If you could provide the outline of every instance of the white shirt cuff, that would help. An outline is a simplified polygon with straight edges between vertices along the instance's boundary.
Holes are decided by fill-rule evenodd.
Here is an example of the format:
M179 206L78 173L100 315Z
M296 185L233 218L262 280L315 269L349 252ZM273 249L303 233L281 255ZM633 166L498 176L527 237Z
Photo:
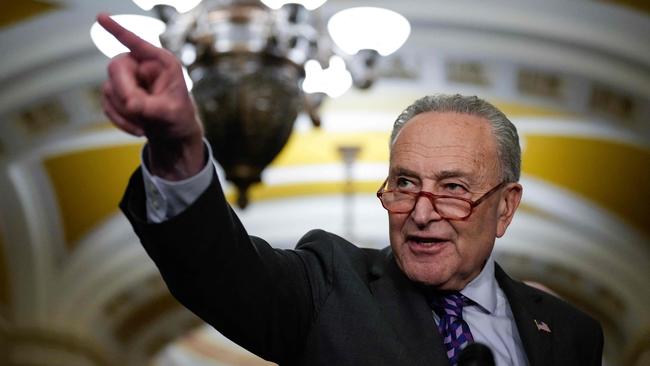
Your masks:
M159 223L174 217L182 212L188 207L205 191L212 181L215 170L212 152L209 143L204 138L204 144L206 147L207 157L205 166L199 173L189 178L178 181L174 181L166 180L152 174L149 170L146 164L146 158L147 145L143 146L141 157L141 164L146 196L146 205L147 221L155 223Z

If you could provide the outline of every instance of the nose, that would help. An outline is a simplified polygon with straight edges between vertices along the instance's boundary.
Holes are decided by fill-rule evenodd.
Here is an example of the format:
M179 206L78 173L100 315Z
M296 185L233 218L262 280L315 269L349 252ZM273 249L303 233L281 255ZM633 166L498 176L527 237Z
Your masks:
M422 227L428 224L429 222L441 220L442 218L435 209L432 199L426 196L419 196L416 201L415 205L411 213L411 217L415 224Z

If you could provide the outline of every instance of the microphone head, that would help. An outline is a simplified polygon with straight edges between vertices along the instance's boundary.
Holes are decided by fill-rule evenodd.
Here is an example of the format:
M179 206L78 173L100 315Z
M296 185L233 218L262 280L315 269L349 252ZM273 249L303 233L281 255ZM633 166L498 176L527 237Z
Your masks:
M468 345L460 352L458 360L458 366L495 366L494 356L492 352L486 345L479 343L474 342Z

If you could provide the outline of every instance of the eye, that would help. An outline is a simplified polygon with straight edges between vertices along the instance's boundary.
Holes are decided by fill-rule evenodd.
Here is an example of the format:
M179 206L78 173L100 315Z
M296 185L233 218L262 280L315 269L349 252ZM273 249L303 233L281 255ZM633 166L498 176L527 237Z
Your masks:
M449 182L444 184L444 190L447 192L455 194L463 194L467 192L468 192L467 188L461 184L454 182Z
M396 181L396 189L405 190L414 190L416 187L414 183L410 180L406 178L402 177L398 177Z

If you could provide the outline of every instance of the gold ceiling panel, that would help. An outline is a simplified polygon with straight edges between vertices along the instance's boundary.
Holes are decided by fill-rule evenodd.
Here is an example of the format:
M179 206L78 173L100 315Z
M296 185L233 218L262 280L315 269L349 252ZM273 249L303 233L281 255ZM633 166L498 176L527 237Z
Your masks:
M377 162L384 163L388 161L389 154L388 145L389 132L338 133L334 132L326 132L320 129L313 129L303 133L293 133L285 147L272 163L272 167L279 167L297 165L308 165L334 163L341 163L341 158L338 151L339 146L359 146L360 150L357 162Z
M650 200L650 149L631 146L609 141L588 139L584 137L573 137L532 135L526 137L526 149L523 157L522 166L524 172L565 188L586 198L609 210L646 233L650 235L650 208L647 204Z
M8 1L3 4L0 14L0 28L6 27L13 24L21 22L33 17L41 15L48 12L56 10L61 8L61 5L53 3L33 0L26 0L22 1Z
M72 251L77 241L92 228L118 210L118 204L131 174L140 163L140 145L126 145L100 148L72 152L48 158L44 162L45 169L48 174L57 197L68 249Z

